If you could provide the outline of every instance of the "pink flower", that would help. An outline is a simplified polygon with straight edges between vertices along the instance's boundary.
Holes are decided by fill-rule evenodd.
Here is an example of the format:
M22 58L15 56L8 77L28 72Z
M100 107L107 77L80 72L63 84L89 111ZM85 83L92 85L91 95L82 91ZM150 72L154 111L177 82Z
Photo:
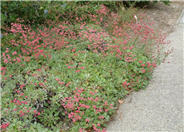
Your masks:
M80 67L80 69L84 69L84 67Z
M24 88L25 84L23 84L19 86L21 87L19 88L23 89L23 86Z
M39 50L39 53L43 53L43 50Z
M127 82L125 80L122 85L125 86L127 86Z
M85 121L89 123L89 119L87 118Z
M97 98L96 96L95 101L98 101L98 97Z
M9 51L7 47L5 52L8 53Z
M18 63L21 62L21 59L17 57L18 58L16 58Z
M68 87L71 83L72 82L69 82L64 86Z
M100 22L104 21L103 20L102 16L100 19Z
M80 113L80 111L78 110L74 111L77 113Z
M139 63L142 63L142 61L139 61Z
M40 82L39 84L40 86L44 86L44 84Z
M154 63L151 65L154 67L156 67L156 64Z
M148 61L147 63L147 67L150 67L151 65Z
M76 48L74 48L73 47L72 52L75 52Z
M123 44L127 44L127 40L124 40Z
M6 70L6 67L1 67L1 71Z
M76 70L75 72L80 72L80 70Z
M110 110L106 109L105 108L105 112L108 112Z
M4 129L8 127L10 123L3 123L0 127L0 128Z
M88 109L90 108L90 106L86 105L85 104L85 108Z
M104 116L100 116L97 118L101 119L104 119Z
M19 89L18 91L17 89L17 93L20 93Z
M102 132L106 132L106 131L105 127L102 131Z
M90 93L91 95L95 95L94 94L91 90Z
M20 117L24 116L24 113L22 113L21 112Z
M6 63L7 65L8 61L7 59L6 59L4 59L4 63Z
M96 105L93 105L93 108L96 109Z
M145 69L140 70L143 72L141 73L145 73Z
M74 119L71 120L74 122L76 122L76 120Z
M56 81L59 81L58 77L57 79L56 77Z
M83 129L81 128L80 127L79 132L83 132Z
M68 69L71 69L73 67L69 66L68 65Z
M12 55L16 55L17 53L15 50L12 54Z
M24 94L25 93L20 93L20 96L23 96Z
M98 130L94 124L93 123L93 128L96 132Z
M65 83L63 82L59 82L60 85L63 85Z

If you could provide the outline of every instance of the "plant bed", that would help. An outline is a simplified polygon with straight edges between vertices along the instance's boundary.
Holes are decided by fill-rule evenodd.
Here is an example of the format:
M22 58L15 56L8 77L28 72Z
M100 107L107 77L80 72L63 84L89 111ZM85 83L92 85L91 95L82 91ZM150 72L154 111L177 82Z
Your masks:
M116 13L112 13L103 5L97 10L98 16L89 14L90 23L86 23L80 17L75 24L65 21L54 25L50 24L36 28L31 27L20 23L12 23L8 34L4 34L1 58L1 70L2 78L1 82L2 92L1 118L2 122L1 127L2 131L81 131L105 131L106 122L108 122L116 111L118 107L118 102L132 91L145 88L148 84L151 78L152 72L156 66L168 53L162 51L163 44L168 44L160 33L159 35L151 28L151 24L142 21L136 23L133 15L128 15L130 19L127 21L122 21L122 17ZM111 19L113 16L114 20Z

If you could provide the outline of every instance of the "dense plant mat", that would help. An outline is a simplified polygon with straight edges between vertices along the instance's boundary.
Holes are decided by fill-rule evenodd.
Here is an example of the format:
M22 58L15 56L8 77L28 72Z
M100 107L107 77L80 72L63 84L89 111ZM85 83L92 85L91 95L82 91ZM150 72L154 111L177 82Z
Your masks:
M2 42L1 63L1 99L2 103L1 108L1 127L2 131L14 132L25 131L31 132L36 131L48 132L49 131L70 131L74 132L79 131L105 131L105 125L110 119L113 113L117 110L118 100L123 98L131 91L142 89L148 85L152 72L156 66L169 52L162 52L163 45L166 45L165 37L160 32L159 34L151 28L152 22L146 23L142 20L143 16L136 16L140 19L137 22L133 13L136 10L131 9L130 14L126 14L126 20L120 12L112 12L106 6L102 5L96 11L97 15L85 14L90 19L90 23L86 23L82 17L76 18L75 24L70 23L70 21L63 21L55 25L49 21L46 26L42 25L34 29L28 25L22 24L23 20L19 20L19 23L11 23L11 27L8 32L3 34Z

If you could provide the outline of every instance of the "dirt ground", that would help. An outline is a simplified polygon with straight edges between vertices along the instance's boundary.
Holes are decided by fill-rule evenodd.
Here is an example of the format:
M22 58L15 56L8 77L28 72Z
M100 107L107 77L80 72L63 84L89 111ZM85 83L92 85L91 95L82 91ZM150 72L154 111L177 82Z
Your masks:
M148 7L144 9L140 9L139 12L140 13L145 12L148 17L150 17L151 20L155 21L155 23L154 25L156 29L160 29L164 33L169 33L173 32L175 24L176 24L178 19L183 9L184 11L184 1L173 1L169 6L162 3L157 3L153 5L149 6Z

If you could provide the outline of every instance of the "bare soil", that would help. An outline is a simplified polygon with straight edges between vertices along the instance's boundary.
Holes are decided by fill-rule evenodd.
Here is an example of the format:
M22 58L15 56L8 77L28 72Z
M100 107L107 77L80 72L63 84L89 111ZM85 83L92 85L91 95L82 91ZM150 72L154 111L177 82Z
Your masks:
M174 31L174 28L181 13L184 8L184 1L172 1L169 6L159 2L153 5L151 5L143 9L140 9L138 13L140 13L145 12L145 14L151 19L149 20L155 21L154 27L155 25L155 29L159 29L165 33L169 34L170 33Z

